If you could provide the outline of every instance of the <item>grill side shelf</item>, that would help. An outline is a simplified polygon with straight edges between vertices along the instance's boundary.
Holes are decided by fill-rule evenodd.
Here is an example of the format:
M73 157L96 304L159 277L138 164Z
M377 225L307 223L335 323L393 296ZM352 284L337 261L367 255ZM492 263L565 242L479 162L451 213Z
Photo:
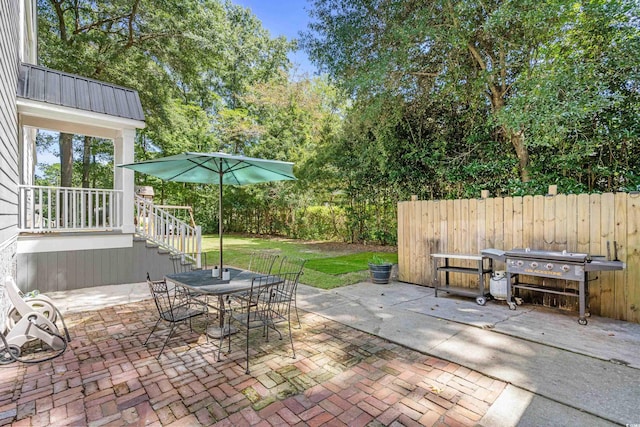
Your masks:
M446 266L439 266L437 271L449 272L453 272L471 274L478 274L479 270L476 268L450 266L444 267ZM487 274L492 272L492 269L483 269L482 272L483 274Z
M592 262L585 264L585 271L607 271L624 270L626 266L624 262L618 261L596 260L592 260Z
M435 291L435 296L438 297L438 291L445 291L447 293L476 298L476 302L480 305L484 305L490 296L485 290L485 275L490 274L493 270L493 260L485 255L467 254L455 254L437 253L431 255L433 263L432 273L433 275L432 280ZM449 273L458 273L478 275L478 288L468 288L451 286L449 279ZM477 268L454 266L450 265L450 260L460 260L475 261L477 264ZM444 280L441 285L439 278L439 273L443 273ZM488 259L488 266L486 269L484 259ZM441 261L444 265L438 265Z

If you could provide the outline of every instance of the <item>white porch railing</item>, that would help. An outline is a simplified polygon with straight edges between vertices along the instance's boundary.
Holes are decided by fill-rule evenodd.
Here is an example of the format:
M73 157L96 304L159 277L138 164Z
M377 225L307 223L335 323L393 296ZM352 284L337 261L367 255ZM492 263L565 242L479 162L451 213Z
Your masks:
M66 231L98 231L117 230L122 228L122 190L36 186L20 185L19 190L19 218L18 225L19 231L40 233Z
M181 220L165 210L155 205L150 201L137 195L135 197L136 231L139 235L156 244L174 253L178 253L182 255L183 259L195 263L197 268L201 268L201 228L198 226L192 226Z

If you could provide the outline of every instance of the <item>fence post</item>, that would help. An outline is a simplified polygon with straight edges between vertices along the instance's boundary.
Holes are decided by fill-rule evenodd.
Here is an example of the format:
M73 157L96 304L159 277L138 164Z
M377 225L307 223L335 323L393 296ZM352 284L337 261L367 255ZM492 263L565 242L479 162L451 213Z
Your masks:
M489 194L489 190L481 190L481 197L482 199L486 199L489 198L490 192Z
M553 196L557 195L557 185L549 185L548 189L548 193L547 196Z

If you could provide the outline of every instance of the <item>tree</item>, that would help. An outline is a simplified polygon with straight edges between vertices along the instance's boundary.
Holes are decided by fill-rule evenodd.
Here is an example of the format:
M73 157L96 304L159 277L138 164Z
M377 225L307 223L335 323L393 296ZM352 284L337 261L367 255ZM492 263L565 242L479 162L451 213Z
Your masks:
M244 202L233 205L237 212L245 212L242 217L256 217L273 230L294 232L294 214L286 215L314 203L334 203L332 192L342 187L340 179L334 175L328 166L316 160L340 130L345 100L324 78L290 80L288 74L282 73L278 78L251 86L238 101L244 108L221 110L221 123L224 127L226 135L230 135L237 151L247 156L267 158L294 162L297 182L282 185L278 183L237 189L227 192L227 201L235 198Z
M283 38L272 39L249 10L218 0L172 0L158 3L150 0L119 0L98 3L88 0L38 0L40 56L41 63L54 68L138 89L145 113L147 125L141 136L152 151L172 153L198 147L213 149L222 137L213 132L216 111L228 104L250 84L268 79L288 64L286 53L293 46ZM197 137L189 141L176 135L193 135L192 129L197 129ZM61 170L69 170L65 163L70 160L66 156ZM148 156L152 153L139 150L139 154Z
M632 117L631 108L620 109L621 104L633 106L637 91L638 24L633 19L638 16L638 3L623 0L575 2L559 1L531 1L491 2L438 0L429 2L378 0L315 0L312 12L314 20L302 42L313 59L329 72L336 82L352 94L368 117L375 116L388 120L385 127L397 136L417 127L421 119L446 123L440 136L432 125L427 138L429 146L447 154L478 152L477 145L482 144L480 151L492 152L494 158L515 157L519 181L527 183L547 159L539 154L540 127L534 123L545 123L546 111L555 107L544 103L557 98L567 84L576 93L589 93L590 98L581 95L577 107L595 111L589 103L596 97L601 108L614 108L609 112ZM619 62L626 65L617 76L614 92L627 101L616 105L605 99L611 87L590 88L592 77L599 78L605 75L594 71L606 69ZM436 103L450 105L452 109L436 108L445 115L436 116L426 110L419 112L415 108L432 106ZM533 81L551 89L543 96L534 97L535 90L528 83ZM588 63L590 70L575 68L569 74L563 64L568 58L571 64ZM546 126L545 134L558 132L558 138L570 137L562 127ZM637 125L626 119L626 130ZM531 166L532 150L535 160L543 163ZM382 100L399 103L402 107L391 106ZM628 91L618 90L625 85L632 86ZM457 127L465 132L453 135ZM464 161L476 162L472 157Z
M572 17L565 26L562 36L538 49L537 64L534 71L521 74L516 82L517 94L501 114L500 120L509 124L527 129L530 136L529 144L537 159L533 173L553 177L555 182L576 191L608 191L635 190L640 182L638 167L640 160L638 145L640 134L639 106L640 98L640 28L637 21L638 3L620 1L594 2L574 6L570 12Z
M59 139L61 166L61 178L60 182L62 187L72 187L73 156L73 149L72 145L73 135L66 133L61 133Z

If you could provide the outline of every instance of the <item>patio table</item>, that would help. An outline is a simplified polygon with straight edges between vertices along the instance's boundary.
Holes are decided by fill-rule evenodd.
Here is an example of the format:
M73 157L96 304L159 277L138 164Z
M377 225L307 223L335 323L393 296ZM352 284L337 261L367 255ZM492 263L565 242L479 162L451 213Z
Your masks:
M224 297L233 293L250 291L252 286L253 279L264 275L244 270L229 268L230 276L230 280L224 280L216 276L213 278L211 269L203 270L195 270L186 272L171 274L165 276L166 280L182 286L196 293L208 296L217 296L219 303L219 311L220 315L219 326L212 326L208 328L207 334L214 338L219 338L235 331L225 331L224 324L225 304ZM279 284L282 280L275 276L270 276L266 281L260 281L260 288Z

